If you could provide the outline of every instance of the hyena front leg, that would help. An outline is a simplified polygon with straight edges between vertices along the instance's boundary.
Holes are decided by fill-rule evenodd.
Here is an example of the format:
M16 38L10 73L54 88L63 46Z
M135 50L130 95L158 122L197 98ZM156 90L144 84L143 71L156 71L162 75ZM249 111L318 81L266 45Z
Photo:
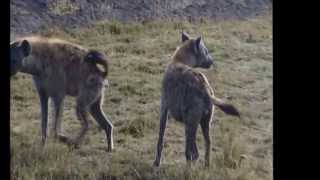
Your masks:
M93 117L97 122L104 130L106 134L108 146L107 151L110 152L113 150L113 138L112 136L113 126L111 122L107 117L102 110L102 107L103 95L99 97L98 100L93 103L90 107L90 112Z
M64 95L61 95L57 96L53 96L52 99L54 109L53 126L54 137L59 139L59 140L64 142L67 141L67 137L61 132L61 121L63 114L63 113Z
M163 147L163 139L165 131L167 119L168 119L168 112L167 105L166 105L164 100L162 99L161 98L160 115L160 123L159 134L156 152L156 158L153 164L154 166L158 166L160 165L162 149Z
M47 136L47 132L48 116L48 98L49 98L45 90L42 88L41 83L41 79L37 78L39 77L34 77L34 82L39 95L41 110L41 125L42 145L45 145L46 140Z
M48 116L48 96L43 92L39 92L40 101L41 109L41 124L42 140L42 145L46 145L45 144L47 136L47 132Z
M210 163L210 158L211 146L210 133L209 135L210 125L210 119L202 119L200 123L200 124L202 131L205 143L205 166L208 167L209 167Z

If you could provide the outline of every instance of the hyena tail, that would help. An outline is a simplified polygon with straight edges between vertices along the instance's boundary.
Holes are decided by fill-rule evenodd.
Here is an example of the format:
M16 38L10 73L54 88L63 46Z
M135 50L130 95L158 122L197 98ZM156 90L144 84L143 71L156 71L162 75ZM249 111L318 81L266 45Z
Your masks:
M231 104L227 103L220 99L216 97L212 96L211 95L211 99L214 105L218 106L221 110L227 114L234 116L236 116L240 117L240 114L238 110Z
M102 71L104 77L106 77L108 74L108 62L106 56L102 53L96 50L89 50L89 51L84 59L85 62L92 63L96 65L101 65L103 69L103 73Z

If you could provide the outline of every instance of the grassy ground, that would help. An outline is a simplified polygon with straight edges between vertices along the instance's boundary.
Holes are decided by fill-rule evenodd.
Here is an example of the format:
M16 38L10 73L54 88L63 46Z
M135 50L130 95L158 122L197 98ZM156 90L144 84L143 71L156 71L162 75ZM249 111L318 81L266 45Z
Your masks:
M200 24L190 24L186 22L152 22L141 24L123 24L116 22L101 22L89 28L58 31L54 29L43 34L69 40L87 47L94 48L104 51L110 59L111 67L109 79L111 86L107 91L103 108L114 124L114 138L115 152L107 153L104 134L94 120L90 121L90 128L80 149L73 150L49 137L47 145L42 149L40 145L40 108L38 98L30 76L22 73L11 79L11 173L13 179L202 179L230 179L247 180L272 179L273 166L272 161L272 121L273 117L272 96L272 17L260 17L248 21L204 22ZM182 28L194 37L201 34L209 50L215 59L215 67L209 70L200 70L206 74L218 97L224 98L233 103L239 108L243 116L241 120L223 114L220 110L216 110L215 117L218 121L215 127L211 129L214 147L211 160L211 165L210 169L205 169L203 161L204 151L204 143L200 129L197 138L200 155L199 161L193 166L191 170L187 170L184 153L184 128L182 124L169 120L165 136L165 147L163 151L163 162L160 168L155 168L151 166L154 159L156 143L158 135L160 87L163 71L176 47L181 42L179 33ZM73 98L66 98L62 126L66 135L74 136L80 131L80 124L75 118ZM239 161L243 155L246 159Z

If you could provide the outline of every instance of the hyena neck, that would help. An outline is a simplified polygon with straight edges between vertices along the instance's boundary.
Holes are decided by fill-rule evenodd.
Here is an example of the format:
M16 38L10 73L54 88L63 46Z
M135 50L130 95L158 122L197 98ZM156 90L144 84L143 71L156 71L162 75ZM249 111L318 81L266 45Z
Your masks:
M189 70L193 71L193 68L183 63L179 62L171 62L171 64L170 62L166 68L166 72L182 72L191 71Z
M24 59L22 67L20 71L20 72L25 73L32 75L33 75L37 76L41 74L42 70L41 71L41 66L40 62L36 62L36 57L35 59L33 55L32 57L32 53L29 58Z
M188 66L186 67L192 68L194 67L194 63L193 65L192 60L193 57L188 56L190 57L187 56L187 55L177 55L179 56L174 56L171 63L174 64Z

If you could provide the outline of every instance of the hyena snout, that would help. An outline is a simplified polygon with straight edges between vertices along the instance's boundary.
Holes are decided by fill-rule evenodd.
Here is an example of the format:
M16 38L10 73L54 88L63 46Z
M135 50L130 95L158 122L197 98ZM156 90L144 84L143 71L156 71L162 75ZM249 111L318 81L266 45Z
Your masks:
M208 69L213 65L213 61L214 62L212 57L209 57L202 63L201 67Z
M22 59L21 61L13 59L11 59L10 66L10 77L11 77L18 73L18 70L19 72L22 66Z
M24 59L30 55L31 51L31 47L28 41L24 40L22 41L18 41L10 44L10 76L11 76L15 75L18 71L20 71L23 65L23 63Z

